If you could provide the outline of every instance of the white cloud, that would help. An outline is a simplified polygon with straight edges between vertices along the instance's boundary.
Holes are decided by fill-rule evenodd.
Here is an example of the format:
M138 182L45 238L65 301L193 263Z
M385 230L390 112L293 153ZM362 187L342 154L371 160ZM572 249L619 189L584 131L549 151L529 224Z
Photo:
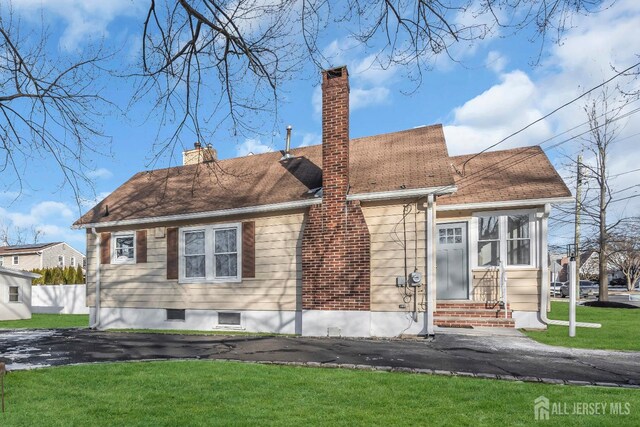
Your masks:
M28 211L8 210L4 208L0 208L0 222L8 226L10 230L16 228L27 230L33 229L44 231L44 236L39 240L44 242L65 241L79 249L83 248L85 237L83 232L71 230L70 227L73 221L77 216L73 209L64 203L55 201L44 201L31 206Z
M64 51L76 51L81 44L89 39L97 40L97 39L109 37L108 27L116 18L125 17L139 17L147 5L143 2L133 2L128 0L91 1L81 0L20 0L13 3L14 9L23 15L27 19L35 20L43 16L47 19L55 17L63 20L66 25L60 37L59 44Z
M111 194L111 191L104 191L106 192L101 192L96 195L96 197L92 198L84 198L80 200L80 205L82 209L87 209L87 210L92 208L110 194Z
M88 172L87 175L91 178L95 178L108 179L112 177L113 173L109 170L105 168L98 168L98 169Z
M239 144L236 148L236 152L239 157L245 156L251 154L257 154L274 151L271 146L264 144L258 139L246 139L243 143Z
M348 37L334 40L325 47L323 54L333 66L346 64L349 72L350 96L350 111L390 103L390 87L397 75L398 67L388 65L379 58L379 53L365 54L363 45ZM314 112L319 119L321 113L322 95L321 87L316 87L312 95L312 103Z
M515 71L501 76L501 83L497 84L453 111L454 121L444 128L450 154L455 155L477 152L497 142L531 122L544 115L537 107L535 100L538 96L536 86L523 71ZM546 122L541 122L523 134L511 139L506 143L499 145L498 150L538 142L551 135L550 125Z
M46 220L54 218L58 220L64 220L71 221L74 215L73 211L64 203L53 201L43 201L31 207L28 213L14 212L9 212L5 210L0 210L0 213L9 218L14 225L18 227L24 227L39 226Z
M318 145L322 143L322 136L318 134L314 133L304 133L303 135L301 144L297 147L302 147L314 145Z
M351 112L360 109L390 103L390 91L387 87L379 86L373 87L368 89L351 86L349 97L349 108ZM322 91L320 87L317 87L314 91L312 97L312 103L315 114L320 117L322 110Z
M622 69L638 60L637 55L640 50L640 37L630 37L631 33L639 36L640 3L628 0L623 0L598 14L581 17L567 33L562 44L552 46L548 59L531 76L520 70L505 72L504 56L498 51L490 51L485 63L499 74L500 82L453 110L453 120L445 127L450 153L457 154L475 152L485 148L579 95L591 87L613 75L612 66ZM548 119L496 148L501 149L521 145L537 144L553 134L560 133L586 121L583 109L584 99L553 115ZM564 146L576 147L581 141L577 140ZM625 79L620 77L615 83L624 83ZM622 133L629 134L632 124ZM565 137L581 132L577 130Z
M351 62L349 69L350 79L360 80L364 83L375 86L379 86L389 82L396 74L398 68L395 66L382 66L376 54L372 54L360 59L356 59Z
M350 111L354 111L358 109L378 105L386 104L389 102L390 92L388 88L379 86L369 89L362 89L360 88L352 89L350 95Z
M640 3L632 0L621 0L597 14L577 17L561 44L552 46L545 61L531 75L519 70L505 71L506 63L501 62L502 55L496 51L488 53L486 64L501 78L499 82L452 111L452 120L444 127L450 153L455 154L478 152L499 141L506 136L550 112L614 75L614 69L621 70L637 62L640 47ZM587 120L583 107L587 101L585 97L494 149L500 149L541 143L551 136L558 135L554 140L541 146L547 149L556 142L571 138L588 129L588 125L572 130ZM608 158L610 174L616 174L637 168L637 160L640 156L640 126L639 113L617 123L619 127L618 141L612 145ZM575 167L567 164L579 153L584 142L582 138L575 138L546 153L571 185L575 184ZM640 187L620 191L640 182L640 174L625 174L611 180L612 189L619 192L613 199L640 194ZM611 204L610 215L611 222L620 217L636 215L640 208L640 196ZM638 90L640 82L621 76L608 86L608 93L616 96L616 84L628 90ZM564 244L572 231L556 227L551 238ZM626 107L626 111L638 108L638 103ZM585 162L591 161L589 152L585 151ZM598 90L591 94L596 99L602 92ZM587 180L591 188L597 184L591 180Z
M21 194L20 192L12 191L0 191L0 198L5 199L12 199L14 200L18 198Z
M485 60L485 66L490 69L496 73L501 73L505 70L508 60L506 56L498 51L492 50L488 54Z

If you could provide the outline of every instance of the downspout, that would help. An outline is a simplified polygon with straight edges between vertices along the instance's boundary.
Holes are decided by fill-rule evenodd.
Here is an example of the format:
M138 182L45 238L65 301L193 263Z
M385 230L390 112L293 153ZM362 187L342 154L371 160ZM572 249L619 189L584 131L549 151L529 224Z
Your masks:
M427 301L426 320L426 333L427 337L435 335L434 328L435 294L435 285L434 246L433 244L435 224L434 218L435 210L435 201L434 194L429 194L427 202L426 253L426 273L427 277L426 284Z
M96 242L96 246L95 252L96 264L95 287L95 316L94 323L90 325L90 329L98 329L100 322L100 258L100 247L101 243L100 234L96 232L95 227L91 227L91 233L95 236Z
M539 317L540 321L548 325L570 326L568 321L547 319L547 308L549 304L549 277L548 254L548 219L551 207L549 203L544 205L544 212L541 221L542 221L541 228L541 281L541 290L539 310ZM596 323L576 322L576 326L588 328L600 328L601 324Z

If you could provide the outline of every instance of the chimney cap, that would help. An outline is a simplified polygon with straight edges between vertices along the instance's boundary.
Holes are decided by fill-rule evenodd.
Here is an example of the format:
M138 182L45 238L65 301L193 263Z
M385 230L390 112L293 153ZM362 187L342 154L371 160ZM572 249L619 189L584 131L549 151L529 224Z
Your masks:
M201 147L201 143L198 141L197 140L194 144L194 148L196 149L200 149Z

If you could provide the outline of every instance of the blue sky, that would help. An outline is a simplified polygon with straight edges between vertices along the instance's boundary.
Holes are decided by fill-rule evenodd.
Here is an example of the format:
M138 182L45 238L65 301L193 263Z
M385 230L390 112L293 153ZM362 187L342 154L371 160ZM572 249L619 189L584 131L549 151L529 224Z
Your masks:
M324 52L334 65L346 64L350 70L351 93L351 137L371 135L436 123L444 124L450 155L478 152L613 75L612 67L622 69L640 61L640 1L622 0L596 15L575 17L561 44L547 43L537 65L540 43L529 43L527 32L510 38L496 30L487 38L470 46L456 46L453 51L459 63L444 57L435 58L430 70L424 71L422 84L417 89L398 66L383 70L374 63L375 46L367 50L357 46L339 30L322 40ZM157 116L144 114L149 110L145 100L127 111L127 104L132 95L132 82L126 78L105 78L105 95L123 110L104 111L102 126L112 142L98 141L106 155L95 155L92 162L95 193L85 193L86 202L79 207L68 188L60 187L61 177L53 164L45 158L27 164L30 185L18 196L6 175L0 175L0 222L10 226L42 228L45 241L63 240L84 251L84 232L71 230L69 225L94 201L109 193L135 173L149 168L153 144L158 134L170 129L161 127ZM37 28L44 20L51 30L49 52L52 59L60 52L72 55L85 49L89 40L100 40L106 47L119 49L111 65L119 70L134 69L139 55L146 2L115 0L104 2L73 0L14 0L14 7L25 29ZM214 134L212 142L221 159L283 148L286 124L293 125L292 146L320 143L319 75L305 78L286 83L276 132L233 138L225 128ZM541 143L586 121L581 101L502 144L497 148L507 148ZM637 169L640 156L640 113L620 121L619 142L614 145L610 161L612 174ZM567 158L574 158L580 151L580 140L576 139L546 153L572 186ZM632 198L616 204L612 216L637 214L640 200ZM571 230L557 221L550 230L551 242L565 245ZM640 183L640 172L625 174L615 178L613 189L623 189ZM181 156L178 147L172 160L165 155L154 167L172 166ZM622 77L615 81L628 89L638 88L638 82ZM546 144L544 148L568 136L576 135L587 129L582 126ZM184 134L182 146L191 146L196 139ZM620 192L619 197L635 195L638 187ZM639 106L637 102L625 108L630 111ZM588 152L583 152L588 162L592 159Z

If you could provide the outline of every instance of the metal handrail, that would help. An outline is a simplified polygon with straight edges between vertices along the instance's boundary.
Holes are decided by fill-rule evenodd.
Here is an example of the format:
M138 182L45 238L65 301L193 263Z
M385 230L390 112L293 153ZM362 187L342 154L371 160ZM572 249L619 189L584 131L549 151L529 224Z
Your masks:
M505 315L505 319L508 318L507 294L507 280L506 269L504 268L504 264L501 260L499 263L499 276L500 284L501 298L501 302L504 308Z

